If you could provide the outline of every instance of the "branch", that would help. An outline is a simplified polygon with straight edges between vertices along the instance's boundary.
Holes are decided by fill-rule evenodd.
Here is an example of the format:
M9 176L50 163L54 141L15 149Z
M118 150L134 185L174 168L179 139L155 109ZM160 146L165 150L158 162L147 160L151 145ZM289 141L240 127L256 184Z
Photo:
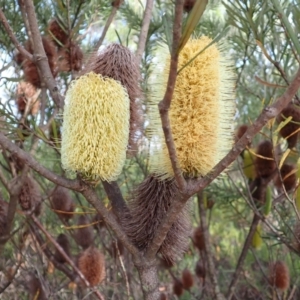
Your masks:
M147 38L150 24L152 12L153 8L154 0L147 0L145 11L144 10L143 22L140 33L139 37L138 46L136 52L136 57L137 65L140 65L142 58L143 53L145 49L146 43Z
M49 66L48 59L45 52L39 30L33 2L32 0L24 0L26 12L27 12L27 17L29 24L30 30L32 34L33 47L34 51L34 59L38 69L41 76L42 86L44 82L45 83L50 92L51 96L58 107L63 107L63 98L60 94L58 90L57 86Z
M181 36L181 32L183 12L183 8L184 0L177 0L175 10L175 15L173 29L173 38L171 59L170 66L170 71L167 86L166 92L163 99L159 104L159 109L160 115L162 122L162 126L169 155L177 184L180 190L184 190L186 186L186 182L182 174L179 163L177 157L175 144L173 139L172 134L170 123L169 114L168 114L175 86L177 76L178 56L178 49Z
M23 46L21 46L14 34L12 29L9 24L1 8L0 9L0 20L4 27L9 37L15 46L18 50L23 56L31 61L33 61L33 55L28 52Z

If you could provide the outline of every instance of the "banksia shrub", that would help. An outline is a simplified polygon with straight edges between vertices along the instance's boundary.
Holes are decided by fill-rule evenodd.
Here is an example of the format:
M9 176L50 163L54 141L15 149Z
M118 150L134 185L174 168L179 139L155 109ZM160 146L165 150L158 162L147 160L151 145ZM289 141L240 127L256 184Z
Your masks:
M274 159L273 146L271 141L267 140L265 140L260 143L257 148L256 153L259 156L256 156L255 161L256 174L260 177L267 177L271 176L274 172L276 168L276 164Z
M184 3L184 9L186 12L190 12L194 6L194 5L196 1L197 0L185 0Z
M85 249L92 245L94 240L94 234L92 226L91 227L90 222L88 219L85 215L80 215L78 219L77 226L79 227L76 229L75 238L76 242L83 248Z
M91 286L95 286L102 282L104 280L105 276L105 262L103 254L100 252L94 247L90 247L84 251L80 256L78 263L78 267L79 269L85 277Z
M284 186L286 191L288 192L292 190L296 187L297 180L296 171L296 167L293 165L287 164L283 164L280 170L281 179L279 175L276 176L274 180L274 184L278 190L282 190L282 183ZM282 177L282 182L281 180Z
M25 81L30 83L37 88L41 88L41 82L39 74L36 66L35 63L19 55L17 55L17 57L18 61L22 61L22 69L23 67ZM52 41L52 40L47 37L42 37L42 41L45 52L48 59L49 66L53 76L55 77L57 75L56 68L56 50L55 46ZM27 41L24 46L26 50L32 54L33 54L32 44L28 41Z
M70 257L71 255L70 251L70 247L68 239L66 235L64 234L60 234L57 238L56 240L57 242L62 248L66 254L66 255ZM55 258L57 262L62 263L68 262L67 261L63 255L56 249L55 251L54 258Z
M39 186L36 181L32 178L28 176L24 179L23 184L19 196L19 203L23 211L29 212L34 209L34 213L35 215L39 215L41 211L41 201L42 199L40 191Z
M170 123L177 154L179 164L185 176L191 177L204 176L225 156L232 147L233 139L233 132L232 123L234 112L234 82L233 69L228 55L222 47L214 44L200 54L191 62L189 61L213 40L204 36L199 39L191 39L182 50L179 55L178 71L179 71L169 112ZM150 158L150 171L165 178L172 178L174 175L163 134L160 117L157 106L158 102L162 100L166 88L169 71L170 58L168 56L163 70L154 81L155 89L152 93L149 110L150 125L149 131L153 137L152 141L154 151ZM181 69L188 63L187 67Z
M130 212L130 216L127 216L123 222L124 229L133 243L141 250L146 250L152 241L159 226L165 216L174 196L177 193L178 189L174 180L166 180L162 181L151 174L141 183L133 193L133 197L129 204ZM178 259L182 257L183 253L187 251L190 232L189 210L187 204L178 215L177 219L173 224L159 250L159 252L166 261L174 262Z
M280 131L281 136L287 140L288 146L290 149L295 147L296 146L299 133L299 132L296 131L299 130L300 126L300 109L295 106L294 104L290 103L285 109L284 108L277 118L278 123L285 121L288 117L292 117L291 121L286 124Z
M199 251L205 250L205 241L202 229L199 225L194 231L193 236L193 242L196 248L197 247Z
M18 83L17 90L17 99L16 104L17 102L18 111L22 114L24 114L27 102L28 104L29 110L28 110L32 115L36 115L38 113L39 109L40 103L38 99L39 94L36 89L31 83L22 81Z
M57 46L61 47L62 45L66 44L69 38L67 31L62 23L59 23L56 19L52 19L54 20L51 20L48 27L48 31L50 36L57 45Z
M63 120L61 156L63 167L68 170L75 171L82 173L85 177L93 179L99 178L103 180L110 181L116 180L118 176L121 172L126 158L126 152L129 130L129 99L126 91L121 84L114 80L91 72L80 77L71 83L66 95Z
M189 289L192 287L193 287L194 283L193 275L192 274L188 269L184 269L182 273L182 280L183 288L188 290Z
M51 200L51 206L55 213L60 217L66 221L67 221L73 217L73 213L75 208L75 206L69 192L69 190L61 186L57 186L54 190L51 197L50 202Z
M182 280L176 279L175 278L173 285L173 292L176 296L180 297L183 293L184 292L183 285L181 281Z
M112 44L107 46L104 50L97 55L93 57L92 62L87 68L86 72L92 71L105 77L109 77L121 83L127 90L130 101L130 124L129 145L129 149L134 148L137 136L137 132L141 126L141 111L140 106L136 100L141 97L141 91L139 83L140 77L139 66L137 65L135 56L127 47L117 44Z
M269 279L270 285L284 291L288 289L290 284L290 281L289 270L286 264L282 261L276 261L275 263L271 264L270 269L270 275Z

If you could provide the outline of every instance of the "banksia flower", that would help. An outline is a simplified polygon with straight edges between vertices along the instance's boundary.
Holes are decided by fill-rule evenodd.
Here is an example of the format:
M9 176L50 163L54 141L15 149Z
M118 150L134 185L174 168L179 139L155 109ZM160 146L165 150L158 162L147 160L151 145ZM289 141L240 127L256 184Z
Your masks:
M274 157L273 150L273 146L271 142L272 141L265 140L260 143L257 148L256 152L258 156L256 156L255 160L255 164L256 172L257 176L265 178L271 176L274 172L276 168L275 158Z
M269 279L270 285L271 285L279 289L284 291L288 289L290 284L290 281L289 270L286 264L282 261L277 261L271 265L270 268L270 275Z
M22 114L24 114L27 102L28 104L29 110L28 110L32 115L36 115L38 113L39 109L40 103L38 100L39 92L37 92L37 90L31 83L22 81L18 84L17 89L17 103L18 111Z
M62 23L59 23L56 19L52 19L54 20L51 20L48 27L48 31L50 35L50 36L56 44L60 47L65 44L66 44L69 38L68 34Z
M113 0L112 2L112 6L118 8L119 8L121 4L122 4L124 0Z
M105 262L103 254L100 252L94 247L89 247L91 248L86 249L80 256L78 263L78 267L79 269L85 277L91 286L95 286L102 282L104 280L105 276Z
M153 239L158 227L164 218L171 203L173 198L176 194L178 189L174 180L168 180L162 181L154 176L148 176L138 187L133 194L133 198L129 204L130 214L123 222L123 227L131 240L141 251L146 250ZM173 224L159 250L159 252L166 261L174 262L178 259L182 257L183 253L187 251L190 232L189 210L187 204L179 214L176 221Z
M192 274L188 269L184 269L182 273L182 280L183 288L187 290L189 290L192 286L193 288L194 282L193 276Z
M185 0L184 3L184 9L186 12L190 12L194 6L194 5L196 1L197 0Z
M265 204L266 198L266 193L267 187L264 183L262 178L258 177L250 184L249 188L254 201L259 207Z
M171 129L176 149L179 164L185 176L193 177L206 175L227 153L231 149L233 141L233 132L232 123L234 112L234 78L230 59L224 50L214 44L191 61L201 49L206 47L213 41L206 36L199 39L193 39L188 42L179 54L178 74L169 113ZM152 92L153 96L149 107L150 117L150 124L149 131L153 137L153 153L150 158L150 171L165 178L172 178L174 175L164 138L161 122L157 106L158 102L162 99L166 88L169 71L170 58L168 58L161 75L157 73L157 78L154 83L157 90Z
M62 133L62 139L61 156L63 167L68 170L81 172L85 177L93 179L99 178L103 180L110 181L116 180L118 176L121 172L126 158L126 152L129 130L129 100L126 90L116 81L91 72L80 77L71 83L66 95Z
M77 226L79 227L76 229L75 238L76 242L83 248L85 249L92 245L93 243L94 237L94 233L91 225L88 219L85 215L81 215L78 219Z
M66 235L64 234L60 234L57 238L56 240L58 244L59 244L66 254L66 255L70 257L71 255L70 251L70 247L68 239ZM68 262L67 261L63 255L56 249L54 256L57 262L62 263Z
M194 231L193 236L193 242L195 246L196 247L201 251L205 249L205 241L202 229L199 225Z
M73 217L73 214L75 206L69 192L69 190L61 186L57 186L54 190L51 197L51 206L55 213L60 217L66 221L67 221Z
M180 297L183 293L184 292L183 285L181 281L177 279L175 279L173 285L173 292L176 296Z
M282 190L282 183L284 186L286 191L288 192L292 190L296 187L297 180L296 171L296 167L293 165L287 164L283 164L280 170L281 179L279 175L276 176L274 180L274 184L278 190ZM281 180L282 177L282 182Z
M72 70L77 71L81 70L83 61L83 53L79 46L74 42L70 41L61 48L58 52L58 59L57 63L58 71L64 72L68 72Z
M204 279L206 275L206 271L203 263L199 260L196 265L195 269L195 273L198 278L200 278Z
M33 208L34 210L35 215L39 215L41 211L41 201L42 199L40 191L39 186L36 181L32 178L28 176L27 176L24 181L19 196L19 203L23 211L28 211L30 212Z
M37 88L41 88L41 82L39 74L36 66L35 63L27 59L24 59L22 56L18 55L18 61L22 60L22 69L23 67L25 81L30 83ZM50 39L46 37L42 37L42 41L45 52L48 59L49 66L53 76L55 77L57 75L56 68L56 51L55 47L53 43ZM30 42L28 40L25 45L25 49L32 54L33 50Z
M135 147L137 136L137 132L141 126L141 111L140 106L137 101L142 95L139 83L140 77L139 66L137 65L135 56L127 47L117 44L111 44L105 48L105 49L92 59L92 62L85 71L92 71L105 77L109 77L121 83L127 90L130 101L130 123L129 146L129 150Z
M300 109L296 106L291 103L284 109L283 109L281 113L277 118L278 123L285 121L288 117L292 117L291 121L286 124L280 131L281 136L287 140L288 146L291 149L295 147L296 146L299 133L300 124Z

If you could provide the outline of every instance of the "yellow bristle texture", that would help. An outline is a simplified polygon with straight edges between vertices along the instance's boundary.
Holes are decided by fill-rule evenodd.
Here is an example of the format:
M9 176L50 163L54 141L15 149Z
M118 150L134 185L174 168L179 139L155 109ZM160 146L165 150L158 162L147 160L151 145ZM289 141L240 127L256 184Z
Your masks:
M233 141L233 131L232 124L234 112L234 77L231 61L222 46L214 44L199 55L191 62L192 58L209 44L212 40L207 37L190 40L179 55L178 71L184 66L189 63L178 75L169 112L170 123L179 163L184 175L191 177L206 175L226 154L231 148ZM166 56L164 70L157 70L156 79L154 83L153 97L150 102L149 112L150 125L149 129L153 152L150 161L150 168L152 172L166 178L173 177L173 172L164 138L157 103L162 100L166 88L169 71L170 58Z
M75 81L71 83L66 95L62 133L62 144L61 153L63 167L68 170L81 172L84 176L94 179L99 178L106 181L115 181L121 172L126 158L126 154L129 131L129 100L128 95L124 87L118 82L110 78L106 78L91 72L80 77Z

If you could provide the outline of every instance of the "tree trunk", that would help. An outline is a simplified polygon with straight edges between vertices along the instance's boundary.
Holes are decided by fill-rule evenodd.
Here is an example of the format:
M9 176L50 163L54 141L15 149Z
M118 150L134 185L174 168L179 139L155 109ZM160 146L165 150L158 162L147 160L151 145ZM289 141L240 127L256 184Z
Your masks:
M141 283L144 297L144 300L159 300L160 296L160 293L158 288L159 286L158 277L157 266L156 264L152 264L150 265L146 264L142 266L138 266L137 269L139 273Z

